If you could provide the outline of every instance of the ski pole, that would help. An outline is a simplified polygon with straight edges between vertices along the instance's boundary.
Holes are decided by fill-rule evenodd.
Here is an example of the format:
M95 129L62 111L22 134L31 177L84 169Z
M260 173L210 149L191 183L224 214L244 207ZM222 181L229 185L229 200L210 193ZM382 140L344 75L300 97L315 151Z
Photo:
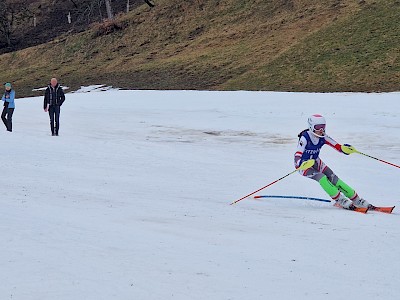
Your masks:
M400 168L400 166L389 162L383 160L369 155L361 152L357 151L357 153L379 161L390 165L395 167Z
M325 202L331 203L333 201L324 199L311 197L299 196L295 196L277 195L260 195L258 196L254 196L255 199L264 198L277 198L294 199L299 199L316 201Z
M383 160L369 155L361 152L355 149L353 146L343 145L342 147L342 151L346 153L346 154L357 153L365 156L379 161L390 165L395 167L400 168L400 166Z
M291 172L280 178L257 190L231 203L230 205L232 205L254 194L274 184L283 179L296 172L300 170L305 170L313 166L315 162L315 160L311 159L306 161L305 161L297 168Z

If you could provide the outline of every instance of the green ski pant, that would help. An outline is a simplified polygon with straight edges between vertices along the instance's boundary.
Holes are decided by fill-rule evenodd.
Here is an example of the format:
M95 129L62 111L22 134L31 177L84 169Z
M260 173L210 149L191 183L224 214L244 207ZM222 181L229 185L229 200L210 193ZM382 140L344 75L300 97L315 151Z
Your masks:
M354 189L353 189L340 179L339 178L336 184L337 185L335 185L328 180L327 176L323 176L319 181L319 183L324 190L331 198L336 196L341 192L348 198L350 199L354 197L356 193Z

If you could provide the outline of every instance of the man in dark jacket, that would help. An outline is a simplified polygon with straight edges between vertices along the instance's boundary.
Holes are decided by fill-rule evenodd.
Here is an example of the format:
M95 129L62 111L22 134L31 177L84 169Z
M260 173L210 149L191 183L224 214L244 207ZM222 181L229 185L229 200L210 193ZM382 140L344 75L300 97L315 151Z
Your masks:
M59 130L59 126L60 108L65 100L65 96L63 90L59 84L56 78L52 78L50 84L47 88L45 92L44 101L44 111L49 113L50 119L50 124L52 136L58 136Z

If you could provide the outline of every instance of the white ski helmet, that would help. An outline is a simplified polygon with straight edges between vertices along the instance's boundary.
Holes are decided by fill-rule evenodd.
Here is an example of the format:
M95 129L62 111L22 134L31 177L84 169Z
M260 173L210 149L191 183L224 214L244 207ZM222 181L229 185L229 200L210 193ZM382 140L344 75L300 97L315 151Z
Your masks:
M326 120L325 119L322 115L316 114L313 115L308 118L308 120L309 130L316 135L314 131L319 129L314 126L320 125L324 125L325 128L326 124ZM318 134L317 136L319 136Z

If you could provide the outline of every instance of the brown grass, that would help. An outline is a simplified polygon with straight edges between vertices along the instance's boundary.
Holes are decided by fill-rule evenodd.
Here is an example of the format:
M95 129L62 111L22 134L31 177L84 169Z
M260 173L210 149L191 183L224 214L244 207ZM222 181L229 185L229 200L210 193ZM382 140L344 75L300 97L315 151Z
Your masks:
M51 77L56 76L64 84L74 89L87 84L106 84L128 89L197 89L302 90L324 91L331 90L359 90L361 80L368 81L370 89L386 79L382 72L378 79L365 75L355 82L348 79L349 75L340 74L340 68L334 68L336 76L315 76L313 66L324 67L307 53L316 53L314 48L323 49L325 44L333 45L334 32L347 32L345 26L351 26L352 18L361 13L366 13L371 4L359 5L357 1L345 0L274 0L270 1L260 0L247 1L239 0L193 0L189 1L169 0L159 0L156 7L152 9L144 7L118 18L115 22L124 26L116 30L103 24L81 34L61 37L47 44L0 56L0 64L3 70L3 81L13 81L19 95L33 95L32 88L45 85ZM392 73L392 84L386 86L387 91L397 88L399 76ZM398 51L394 50L389 54L389 61L398 66ZM326 61L328 66L342 63L338 61ZM331 30L330 41L323 41ZM376 69L383 67L378 62L374 62ZM353 45L355 50L360 45ZM374 10L367 12L373 14Z

